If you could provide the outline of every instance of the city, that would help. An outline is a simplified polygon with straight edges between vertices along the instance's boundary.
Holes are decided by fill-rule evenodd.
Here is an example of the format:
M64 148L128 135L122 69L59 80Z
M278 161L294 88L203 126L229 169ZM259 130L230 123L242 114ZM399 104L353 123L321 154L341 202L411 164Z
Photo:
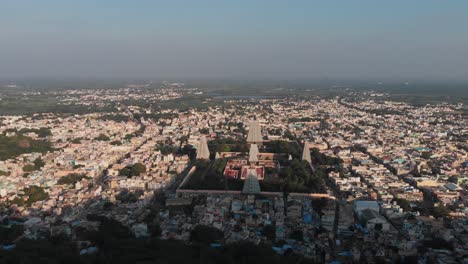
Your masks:
M291 1L257 0L220 1L216 0L99 0L1 0L0 5L0 249L0 264L323 264L468 264L468 0L411 0L376 1L372 0L297 0Z
M155 237L164 240L179 240L187 243L204 242L216 248L242 241L258 245L268 245L279 255L293 252L315 262L381 262L387 259L439 259L450 263L462 260L467 252L468 178L466 109L462 103L416 106L401 102L374 99L352 100L347 96L326 99L315 96L295 96L252 99L234 97L215 101L202 97L203 90L185 88L179 84L165 84L151 92L142 92L135 86L115 90L63 91L58 97L61 103L86 104L104 111L79 114L50 113L26 115L6 115L1 117L0 202L3 208L1 214L4 251L14 247L17 242L25 239L36 240L63 237L72 241L80 241L80 256L99 252L99 244L86 236L111 220L127 228L136 239ZM144 102L189 99L196 94L208 103L204 108L161 109L123 104L128 98ZM106 112L108 105L115 105L116 111Z

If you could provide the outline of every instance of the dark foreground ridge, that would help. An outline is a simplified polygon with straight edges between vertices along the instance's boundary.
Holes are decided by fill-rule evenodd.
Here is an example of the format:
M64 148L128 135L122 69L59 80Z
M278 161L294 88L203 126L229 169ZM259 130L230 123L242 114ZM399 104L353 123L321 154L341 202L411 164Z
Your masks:
M151 238L142 240L128 237L111 237L116 235L121 236L121 234L110 234L108 238L99 237L95 239L100 244L99 251L92 254L84 254L78 251L75 244L57 238L39 241L25 240L17 244L16 249L9 251L0 251L0 263L90 263L208 263L252 263L259 264L266 263L270 264L281 263L314 263L291 252L287 253L283 256L277 255L270 247L248 243L238 243L223 247L219 247L215 244L210 245L199 242L195 242L189 245L177 240L161 240L157 238ZM94 247L90 246L87 251L92 252Z

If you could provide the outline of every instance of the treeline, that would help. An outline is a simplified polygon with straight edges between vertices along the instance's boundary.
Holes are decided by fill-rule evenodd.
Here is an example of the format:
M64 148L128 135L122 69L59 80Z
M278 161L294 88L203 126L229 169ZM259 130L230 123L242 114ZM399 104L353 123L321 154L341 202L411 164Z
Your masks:
M138 119L143 118L147 120L157 120L155 121L162 119L171 119L178 116L178 114L176 113L135 113L133 118ZM128 122L130 119L130 117L126 115L120 114L107 114L99 117L98 119L107 121L124 122Z
M167 119L171 119L176 117L179 115L176 113L136 113L135 112L134 117L138 119L141 118L143 118L147 120L150 119L154 120Z
M304 122L308 122L319 121L322 119L316 118L306 117L303 117L299 118L289 118L288 121L289 123Z
M37 140L21 135L17 135L9 137L5 135L0 135L0 160L4 160L14 158L21 154L34 152L45 153L54 149L51 146L50 142L43 140Z
M33 241L29 240L20 242L15 249L8 251L0 251L0 262L5 263L29 263L42 264L59 263L82 264L107 263L111 264L144 263L172 263L197 264L201 263L212 264L307 264L314 262L290 251L283 255L278 255L267 245L258 245L248 242L241 242L217 248L202 243L187 244L177 240L161 240L157 238L141 239L130 238L121 233L118 237L103 238L99 244L97 254L80 255L75 243L58 239ZM103 233L95 234L96 238ZM124 232L119 227L118 231Z
M160 240L161 229L158 223L153 223L152 217L145 218L144 222L148 224L149 237L136 239L129 227L113 219L101 215L87 214L87 221L99 222L98 230L92 230L81 227L74 227L73 236L77 241L88 241L88 245L78 247L79 243L72 242L64 232L57 232L42 240L31 240L23 239L16 243L16 247L11 250L0 250L0 263L83 263L87 264L96 263L198 263L259 264L266 263L270 264L291 263L301 264L314 262L289 250L283 255L276 254L272 249L270 244L262 244L258 245L248 242L238 242L233 244L225 245L223 232L213 227L198 225L190 233L190 244L177 240ZM14 225L10 228L5 228L0 225L0 244L9 245L24 232L21 225ZM80 255L80 249L95 248L94 253ZM264 230L266 237L269 230Z
M121 122L127 122L129 121L129 117L127 115L117 114L106 114L108 115L103 115L97 118L100 120L108 121Z
M45 200L49 198L49 196L47 192L45 192L44 188L37 186L29 186L31 187L24 188L23 193L24 191L24 194L17 197L11 201L8 202L7 205L11 205L15 204L19 206L29 206L36 202Z
M40 158L38 158L33 161L33 164L27 164L24 166L23 167L23 171L26 172L30 172L38 170L44 166L45 165L44 161Z
M288 166L284 167L280 172L279 176L283 181L283 190L287 192L306 192L319 193L324 191L324 186L323 175L319 174L314 174L310 165L307 161L302 161L298 159L293 159Z
M17 98L11 98L4 98L4 100L0 101L0 112L3 115L34 115L40 113L74 114L84 114L100 112L114 112L118 111L115 106L111 104L106 106L99 107L95 105L91 106L74 104L66 105L60 104L54 97L44 98L35 97L28 100L24 100Z
M102 133L100 133L96 138L95 136L94 140L99 141L109 141L110 139L108 136Z
M321 153L318 148L313 148L311 151L311 157L313 164L319 165L336 166L337 166L343 163L343 160L339 158L335 157L328 156L324 154Z
M29 133L35 133L39 136L38 137L42 138L53 135L52 134L51 129L46 127L42 127L38 129L36 128L23 128L19 130L13 128L7 129L3 132L12 132L16 134L23 135Z
M141 173L145 173L146 171L146 167L144 164L140 163L136 163L132 165L121 169L120 171L119 169L119 175L128 177L129 178L130 178L134 176L139 176Z
M249 151L249 147L246 141L242 140L238 140L231 138L217 138L212 140L208 141L208 146L211 154L214 156L216 152L247 152Z
M73 174L68 174L68 175L63 177L58 180L57 184L62 185L66 185L75 184L83 179L92 179L84 174L71 173Z
M227 159L218 159L212 162L201 160L197 160L194 164L197 168L187 183L183 187L184 189L207 190L222 190L226 188L226 180L223 174L223 172L227 162Z
M282 153L286 154L291 155L293 159L299 159L301 156L301 150L299 146L295 143L285 141L277 140L275 141L266 142L265 147L268 152L277 153Z

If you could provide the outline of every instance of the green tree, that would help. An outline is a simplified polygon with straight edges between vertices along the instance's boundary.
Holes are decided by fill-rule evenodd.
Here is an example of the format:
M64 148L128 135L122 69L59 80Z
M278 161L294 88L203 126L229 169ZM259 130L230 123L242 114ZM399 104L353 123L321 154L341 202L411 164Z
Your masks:
M421 158L426 159L430 159L431 155L432 155L431 152L427 151L425 151L421 153Z
M97 137L93 139L99 141L109 141L110 139L109 137L102 133Z
M125 189L120 192L120 193L116 195L116 199L123 203L136 203L143 193L143 191L139 190L138 190L134 192L129 192L129 191Z
M448 216L450 212L450 211L447 207L443 205L439 205L439 206L433 208L433 213L434 217L440 218L444 218Z
M285 137L290 140L295 140L296 138L296 137L291 131L287 130L284 132L284 137Z
M119 146L122 145L121 141L119 140L114 140L116 141L112 141L110 144L115 146Z
M27 165L24 165L22 169L23 169L24 172L31 172L35 170L36 170L34 165L30 164L25 164Z
M52 136L52 133L50 129L49 128L41 127L37 132L38 136L42 138L50 136Z
M34 163L34 166L35 170L39 170L41 168L45 165L44 161L40 158L36 158L38 159L35 159L33 163Z
M187 142L188 142L189 137L186 135L184 135L180 137L179 140L180 144L179 146L179 150L181 150L183 144Z
M168 155L175 152L177 149L176 147L171 145L165 144L166 145L161 144L156 147L156 150L160 150L162 155Z
M87 179L91 179L84 174L71 173L66 176L63 177L58 180L57 184L62 185L67 185L74 184L80 181L85 178Z
M202 130L201 128L199 132L202 134L209 134L209 128L202 128Z
M120 169L119 171L119 175L124 176L131 177L130 173L130 169L125 167L125 168Z
M224 235L222 231L216 228L208 226L202 225L197 225L190 233L190 241L193 242L197 243L208 244L222 240L224 237Z
M398 198L395 200L400 207L405 211L410 211L411 209L409 201L405 199L399 198Z
M80 144L81 143L81 139L83 138L80 137L78 138L74 138L76 139L71 140L71 143L76 144Z
M141 173L145 173L146 171L146 166L144 164L140 163L138 163L134 164L131 168L131 175L133 176L137 176L141 174Z
M49 196L42 187L36 186L31 186L29 187L24 189L25 196L28 196L28 198L26 202L26 204L30 205L38 201L42 201L47 199L50 197Z
M53 150L49 141L43 140L37 140L21 135L14 136L10 137L0 134L0 160L11 159L9 158L14 158L21 154L34 152L45 153L49 151Z

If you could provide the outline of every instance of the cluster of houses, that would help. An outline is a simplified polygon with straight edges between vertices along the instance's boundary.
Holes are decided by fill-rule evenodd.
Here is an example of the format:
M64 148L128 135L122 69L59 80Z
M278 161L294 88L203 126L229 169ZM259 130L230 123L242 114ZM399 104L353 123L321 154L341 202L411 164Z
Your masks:
M153 217L161 229L161 239L173 238L189 241L191 230L198 225L207 225L221 230L224 235L223 243L247 240L257 244L268 243L280 254L291 249L319 262L336 260L363 262L405 257L449 263L466 259L468 239L467 202L468 167L466 147L467 120L460 117L458 105L446 105L415 107L404 103L311 98L307 100L290 98L286 99L240 99L241 108L231 101L224 106L212 107L207 111L162 109L160 119L131 118L124 122L101 118L103 114L62 115L46 114L37 117L3 116L0 133L12 138L22 129L45 127L52 132L45 140L51 142L53 149L43 153L25 153L0 162L0 170L6 175L0 175L0 203L10 207L0 213L2 219L21 219L25 221L9 223L24 225L27 238L40 238L43 233L64 233L73 238L75 227L97 229L98 223L88 218L89 213L114 219L131 228L136 237L146 237L151 235L148 217ZM338 159L339 164L317 164L316 158L303 153L303 159L309 161L313 169L324 169L328 193L319 195L274 193L261 192L257 182L268 176L268 171L281 169L275 157L258 151L261 141L294 140L306 150L318 151L321 155ZM224 158L228 160L221 176L246 182L242 191L185 191L173 192L186 174L193 158L203 159ZM113 91L78 91L63 98L70 101L95 104L122 100L134 90L147 87L128 87ZM209 151L210 141L220 139L243 140L248 129L247 141L249 148L245 153L220 150ZM161 89L159 94L139 92L137 99L153 101L174 99L183 96L179 89ZM29 204L20 203L29 201L25 190L33 186L41 187L48 197ZM163 191L167 199L155 216L151 205L160 202L154 194ZM129 105L122 114L132 117L134 113L148 113L148 109ZM428 246L431 241L441 241L449 246L441 248ZM196 157L184 152L186 146L194 146ZM38 168L24 170L40 159L44 163ZM34 131L23 134L29 138L42 140ZM448 212L442 216L434 213L443 209Z

